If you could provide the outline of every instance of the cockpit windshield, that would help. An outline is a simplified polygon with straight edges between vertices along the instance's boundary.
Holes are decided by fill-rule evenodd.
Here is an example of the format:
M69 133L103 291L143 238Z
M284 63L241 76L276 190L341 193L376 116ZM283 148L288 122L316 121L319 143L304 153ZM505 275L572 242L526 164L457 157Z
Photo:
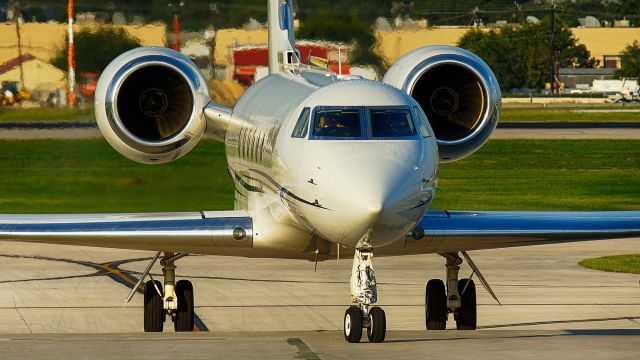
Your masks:
M352 106L348 107L337 107L319 106L314 109L312 117L311 129L309 138L313 140L368 140L375 139L398 140L417 137L417 130L413 112L410 107L400 106L378 107Z
M411 111L407 109L372 109L370 113L372 137L376 138L399 137L416 136L416 130L411 117Z
M314 130L313 134L316 136L321 136L343 138L356 138L361 137L361 133L360 114L358 109L328 109L326 110L320 110L316 111Z

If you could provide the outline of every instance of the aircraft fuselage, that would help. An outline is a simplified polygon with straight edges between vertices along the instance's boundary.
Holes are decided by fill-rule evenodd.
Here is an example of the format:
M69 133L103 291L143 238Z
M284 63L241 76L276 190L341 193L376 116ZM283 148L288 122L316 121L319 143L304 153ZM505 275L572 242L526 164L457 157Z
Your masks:
M229 172L235 184L235 209L251 211L255 224L254 246L279 244L289 249L309 250L320 239L350 247L369 248L384 246L404 237L424 215L434 197L438 155L437 145L422 109L411 97L392 87L378 82L360 79L341 79L335 75L318 72L271 75L250 87L235 106L225 140Z

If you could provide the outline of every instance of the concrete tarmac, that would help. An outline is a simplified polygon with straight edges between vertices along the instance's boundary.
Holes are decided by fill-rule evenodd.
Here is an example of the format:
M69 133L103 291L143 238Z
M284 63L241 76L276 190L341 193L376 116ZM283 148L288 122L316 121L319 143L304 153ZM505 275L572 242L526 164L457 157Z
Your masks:
M424 287L427 279L444 277L444 261L439 255L422 255L373 259L379 284L379 305L386 310L389 332L387 344L365 344L346 344L341 333L344 312L349 302L350 259L332 260L320 263L316 273L312 262L295 260L253 259L207 256L190 256L178 261L177 276L194 282L197 315L200 334L142 334L142 296L138 294L126 308L122 308L124 300L152 253L147 252L0 242L0 259L3 265L0 275L0 358L59 358L61 353L66 358L121 358L133 353L138 358L166 358L184 348L186 358L293 358L314 359L351 358L355 356L403 358L453 352L453 357L493 358L500 355L512 358L625 358L640 353L640 275L601 272L582 268L576 264L581 259L605 255L639 252L640 239L630 239L481 251L470 253L504 305L498 306L478 283L478 332L460 332L453 330L432 333L424 330ZM468 276L471 270L464 264L460 276ZM153 268L153 276L160 279L160 267ZM172 322L165 323L165 332L172 332ZM455 322L449 321L448 328L455 329Z
M79 359L122 359L131 358L147 360L183 358L190 359L301 359L305 360L340 359L479 359L638 359L640 330L511 331L488 330L475 332L433 331L390 331L384 344L361 343L357 344L345 343L342 333L337 331L297 332L220 332L185 334L121 334L97 335L93 334L49 335L0 335L0 357L15 359L35 359L62 358L70 360Z

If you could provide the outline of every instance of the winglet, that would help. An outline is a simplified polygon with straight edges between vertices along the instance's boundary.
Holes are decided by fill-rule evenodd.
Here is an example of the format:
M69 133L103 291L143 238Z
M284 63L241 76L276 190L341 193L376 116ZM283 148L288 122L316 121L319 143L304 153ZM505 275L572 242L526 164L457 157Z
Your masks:
M285 67L298 66L300 62L300 56L295 47L293 20L293 0L269 0L268 5L268 32L269 30L268 45L269 73L274 74L282 72Z

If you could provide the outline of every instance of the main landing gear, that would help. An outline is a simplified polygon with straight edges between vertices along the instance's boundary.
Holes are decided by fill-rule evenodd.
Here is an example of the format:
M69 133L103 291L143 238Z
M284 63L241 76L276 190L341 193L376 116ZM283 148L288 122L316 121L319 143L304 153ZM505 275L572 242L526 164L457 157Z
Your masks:
M145 270L138 283L125 302L129 302L139 285L143 282L145 278L148 274L151 279L145 283L144 292L144 332L162 332L166 316L170 317L174 324L174 330L177 332L194 331L194 295L192 283L187 280L181 280L176 283L175 278L175 261L187 255L183 254L165 253L160 263L162 267L164 281L164 285L159 281L153 279L149 273L150 269L160 256L159 251Z
M344 317L344 336L347 341L351 343L356 343L360 342L362 336L363 328L367 328L367 336L370 342L378 343L384 341L386 333L386 319L385 312L379 307L372 307L377 301L377 290L375 274L372 266L373 251L370 249L356 249L354 257L351 279L350 283L351 289L351 298L353 303L357 304L349 307L346 311Z
M427 330L445 330L449 312L452 313L458 330L476 330L477 326L477 307L475 282L471 279L475 273L488 293L500 304L496 296L476 266L466 252L462 252L463 256L474 271L469 279L458 279L458 274L463 260L455 253L440 254L446 259L445 265L446 269L446 289L444 281L437 279L433 279L429 280L426 286L425 297L425 323Z

